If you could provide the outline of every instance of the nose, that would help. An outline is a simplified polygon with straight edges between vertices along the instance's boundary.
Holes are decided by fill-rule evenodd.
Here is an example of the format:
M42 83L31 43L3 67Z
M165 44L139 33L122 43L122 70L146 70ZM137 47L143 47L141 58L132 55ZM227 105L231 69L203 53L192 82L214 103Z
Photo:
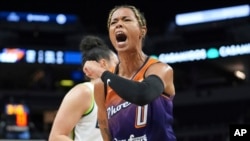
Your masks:
M122 21L118 21L116 24L116 28L121 28L123 26Z

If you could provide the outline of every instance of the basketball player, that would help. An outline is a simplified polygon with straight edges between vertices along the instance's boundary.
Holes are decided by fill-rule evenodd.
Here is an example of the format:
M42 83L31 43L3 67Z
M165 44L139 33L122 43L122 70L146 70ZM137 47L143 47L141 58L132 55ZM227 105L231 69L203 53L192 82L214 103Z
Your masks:
M99 122L102 132L113 141L165 141L177 141L172 127L173 121L173 104L172 102L175 95L175 89L173 81L173 70L170 65L163 63L156 59L151 58L142 51L143 41L146 35L147 31L146 21L143 14L136 7L128 5L115 6L111 11L110 11L107 24L109 32L109 36L112 43L118 54L119 60L120 61L114 72L114 73L106 70L99 64L95 61L87 61L84 66L84 71L93 77L100 78L104 85L107 85L107 94L105 95L95 94L100 109L106 109L99 118Z
M49 141L103 141L97 122L97 107L94 100L94 87L93 82L94 84L94 79L90 79L90 81L78 84L73 87L65 96L61 104L57 114L54 121L49 137ZM118 63L118 59L115 53L107 47L103 40L98 37L94 36L85 36L81 42L80 47L82 54L82 64L89 60L94 60L98 62L103 69L109 69L114 68L117 63Z

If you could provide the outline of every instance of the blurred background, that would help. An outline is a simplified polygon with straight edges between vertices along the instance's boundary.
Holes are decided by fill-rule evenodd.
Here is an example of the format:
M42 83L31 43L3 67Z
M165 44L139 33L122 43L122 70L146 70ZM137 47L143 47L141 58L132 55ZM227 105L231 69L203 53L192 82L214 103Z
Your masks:
M47 140L54 117L63 97L72 86L83 81L84 75L81 70L81 56L78 48L81 39L84 35L91 34L102 36L112 49L108 36L106 24L109 10L118 4L133 4L144 12L148 26L148 32L143 50L146 54L156 57L160 60L171 65L174 70L174 81L176 89L176 96L174 100L174 127L178 141L229 141L229 129L231 124L246 124L250 122L250 89L249 85L250 65L250 15L249 0L221 1L167 1L119 0L100 1L96 0L74 1L22 1L2 0L0 4L0 112L0 139L20 139ZM19 117L18 126L13 129L11 125L15 123L15 116ZM12 130L20 130L22 134L13 133Z

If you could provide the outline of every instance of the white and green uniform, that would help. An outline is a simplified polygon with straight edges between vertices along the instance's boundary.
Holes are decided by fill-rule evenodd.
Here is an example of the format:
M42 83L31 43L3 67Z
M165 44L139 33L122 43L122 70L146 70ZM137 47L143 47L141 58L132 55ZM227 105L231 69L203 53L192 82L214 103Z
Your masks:
M100 130L97 123L97 106L94 100L94 86L93 84L89 82L86 82L82 84L85 85L91 89L93 94L92 105L88 110L88 111L84 113L82 117L77 124L74 129L73 137L74 141L101 141L103 140L101 134Z

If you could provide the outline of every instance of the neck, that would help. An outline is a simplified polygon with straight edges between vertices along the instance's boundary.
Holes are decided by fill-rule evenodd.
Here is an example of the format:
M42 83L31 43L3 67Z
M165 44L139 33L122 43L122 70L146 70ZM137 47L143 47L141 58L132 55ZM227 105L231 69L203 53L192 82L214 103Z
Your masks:
M139 70L146 60L148 56L143 53L137 54L139 53L131 53L129 54L119 54L119 58L120 62L119 67L119 75L125 77L125 78L129 78L133 77L138 70Z

